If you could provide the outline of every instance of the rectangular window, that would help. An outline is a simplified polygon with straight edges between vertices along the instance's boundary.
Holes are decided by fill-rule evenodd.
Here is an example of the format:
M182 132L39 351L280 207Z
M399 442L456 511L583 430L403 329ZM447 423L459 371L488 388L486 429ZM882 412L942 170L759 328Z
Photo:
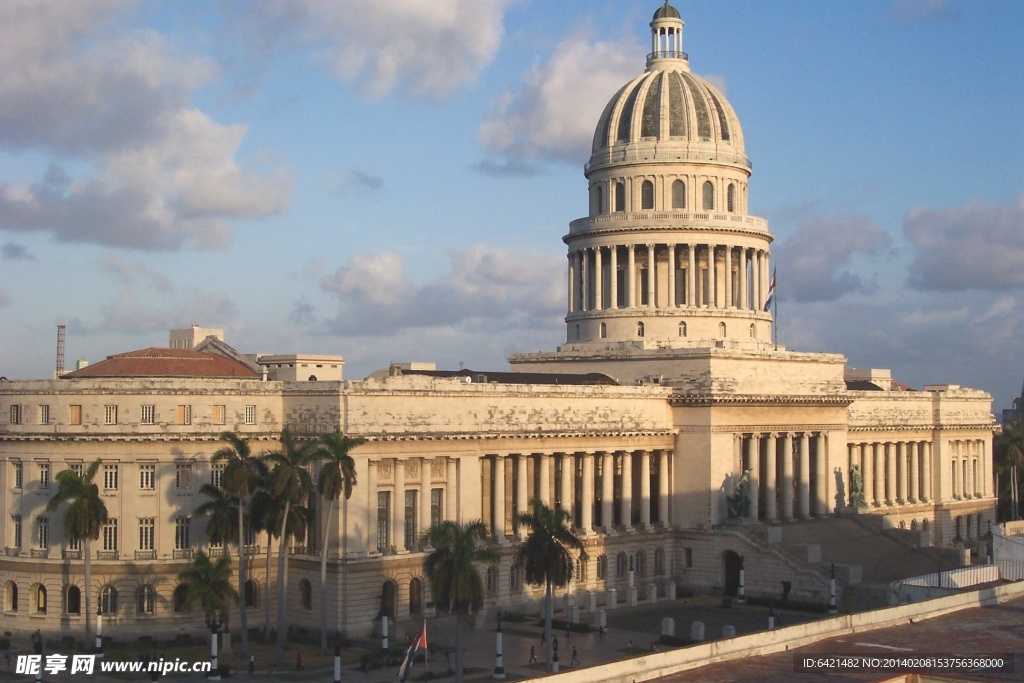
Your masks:
M431 489L431 504L430 513L431 517L430 522L431 527L438 526L443 519L443 489L439 488Z
M14 462L14 487L19 489L23 487L23 464L19 462Z
M50 463L39 463L39 476L40 488L49 488L50 484Z
M10 405L9 416L10 420L10 424L21 424L22 420L22 406L18 404Z
M215 405L214 404L212 414L213 425L226 425L226 405Z
M81 477L84 471L84 464L80 463L69 464L69 468L76 476Z
M685 554L685 568L693 568L693 549L688 547L684 548Z
M118 520L114 518L109 520L102 528L102 539L103 543L102 550L107 551L118 551Z
M211 484L219 489L222 485L223 475L225 464L214 464L211 469Z
M39 423L42 425L46 425L50 423L50 406L46 404L39 406Z
M16 549L20 549L22 544L22 519L20 515L12 515L13 537L13 547Z
M155 464L142 464L140 467L140 471L139 488L142 490L153 490L155 487Z
M48 518L42 516L37 518L37 547L41 549L47 549L49 545L48 530Z
M110 425L114 425L118 423L118 405L105 405L105 424Z
M191 405L177 405L177 423L180 425L191 425Z
M245 541L246 546L255 546L257 542L257 531L256 527L250 524L246 524L244 527Z
M150 551L154 550L155 546L154 542L155 538L155 518L140 518L139 523L139 551Z
M246 405L244 411L244 420L245 424L250 425L256 425L256 405Z
M69 416L69 425L82 425L82 405L70 405Z
M81 543L79 539L75 538L76 539L69 539L67 545L68 551L78 552L81 548Z
M141 423L150 425L155 424L155 405L142 405L141 410Z
M413 490L409 490L405 492L405 518L404 541L404 548L408 550L415 550L416 546L417 517L417 491Z
M390 518L390 492L378 492L377 533L377 548L379 552L384 553L388 551L389 528Z
M176 488L179 490L191 490L191 476L192 468L190 464L180 464L176 466Z
M118 490L118 465L114 465L104 465L104 490Z
M182 550L190 548L190 517L177 517L175 520L175 550Z

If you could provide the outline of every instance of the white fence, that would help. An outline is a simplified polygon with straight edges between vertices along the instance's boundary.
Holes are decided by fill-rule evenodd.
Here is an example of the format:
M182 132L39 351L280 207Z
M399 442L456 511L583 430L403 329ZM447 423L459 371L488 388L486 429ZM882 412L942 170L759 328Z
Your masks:
M982 584L993 583L1000 580L1015 581L1024 579L1024 561L1018 560L1001 560L993 564L987 565L966 567L939 573L934 573L906 579L900 582L904 586L910 586L948 589L953 590L966 588Z

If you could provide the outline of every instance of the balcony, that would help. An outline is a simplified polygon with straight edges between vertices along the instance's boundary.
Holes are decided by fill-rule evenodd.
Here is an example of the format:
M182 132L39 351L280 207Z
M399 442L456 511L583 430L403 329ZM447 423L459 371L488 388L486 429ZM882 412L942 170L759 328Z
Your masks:
M134 554L136 560L156 560L156 550L137 550Z
M246 556L251 556L259 554L261 550L261 545L246 545L245 550Z
M119 551L115 550L101 550L97 552L97 560L119 560Z
M208 555L210 558L221 557L225 556L226 552L224 546L211 546L208 550Z
M82 553L81 549L66 549L62 551L62 559L69 560L82 560Z
M32 548L31 551L31 557L39 559L48 559L49 549L47 548Z
M191 548L184 548L182 549L177 549L173 550L173 559L192 559L192 552L193 552Z
M5 547L5 555L9 557L18 557L21 553L21 549L16 547L12 548L13 547Z

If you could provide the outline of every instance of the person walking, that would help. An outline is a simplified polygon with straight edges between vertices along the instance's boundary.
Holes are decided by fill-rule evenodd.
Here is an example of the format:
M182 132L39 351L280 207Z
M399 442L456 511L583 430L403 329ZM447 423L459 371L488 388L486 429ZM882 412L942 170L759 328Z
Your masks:
M530 650L530 656L528 664L534 664L538 663L538 661L535 650L535 646L531 645Z
M579 665L580 663L578 656L577 650L576 646L573 646L572 655L570 665Z
M296 666L295 670L298 671L303 669L303 666L301 652L297 651L296 654Z

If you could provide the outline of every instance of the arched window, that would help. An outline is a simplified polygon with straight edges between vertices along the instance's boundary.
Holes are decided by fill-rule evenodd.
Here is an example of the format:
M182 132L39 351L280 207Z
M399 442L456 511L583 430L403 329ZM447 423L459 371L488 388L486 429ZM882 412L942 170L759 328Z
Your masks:
M603 338L602 339L607 337L607 327L605 323L601 323L600 326L600 338Z
M749 328L749 334L750 338L755 338L756 336L756 329L755 324L752 323Z
M958 541L962 539L962 531L963 521L961 516L957 516L955 519L955 535L954 540Z
M973 519L971 515L967 515L965 518L965 536L967 540L972 540L972 525Z
M299 583L300 599L302 608L306 610L312 610L312 589L310 581L306 579L302 579Z
M636 567L636 576L646 576L646 555L644 551L638 551L636 555L635 565Z
M107 615L112 615L117 613L117 592L115 588L108 584L101 589L100 595L99 608L102 614Z
M410 580L409 589L409 609L411 615L423 614L423 581L419 578L414 578Z
M714 197L714 185L709 181L705 181L702 187L702 206L703 210L714 210L715 206Z
M173 606L174 612L178 613L190 611L189 607L186 603L188 589L186 585L183 584L176 587L173 594Z
M581 339L580 334L580 328L579 324L575 324L575 335L577 340Z
M730 183L727 188L727 211L731 213L735 211L735 188L734 184Z
M574 580L578 582L583 582L587 581L587 563L576 557L574 571Z
M244 598L246 607L259 607L259 588L257 583L252 578L246 581L244 588Z
M719 327L719 332L721 337L726 337L727 333L727 329L726 324L725 322L720 322Z
M680 337L687 337L687 327L686 322L680 322L678 330Z
M626 187L624 182L617 182L615 185L615 212L624 212L626 209Z
M654 184L649 180L645 180L641 186L641 205L642 209L654 209L654 204L655 200L654 193Z
M686 208L685 185L683 181L678 179L673 182L671 189L672 197L672 209L682 209Z
M638 322L637 325L637 336L640 337L644 337L645 335L645 327L643 322Z
M81 614L81 593L79 588L74 585L69 585L65 592L65 613L70 614Z
M598 580L605 580L607 577L607 569L608 561L606 555L603 554L597 557L597 576Z
M9 581L5 584L4 601L4 610L14 612L18 611L18 589L17 584L13 581Z
M603 205L603 196L602 187L599 185L593 185L591 193L591 216L595 216L601 214Z
M151 585L146 584L140 587L137 592L137 599L136 610L138 614L154 614L155 592Z
M928 519L924 519L923 521L922 519L922 530L924 531L928 531L930 526L929 521Z
M918 524L916 519L915 519L911 521L911 527L910 527L912 531L916 531L918 528Z
M620 578L626 576L628 564L627 561L627 557L624 552L620 552L617 556L616 569L616 576Z
M978 512L977 519L977 534L979 538L983 537L983 536L987 535L987 532L983 531L983 514Z
M516 567L514 565L510 571L510 589L515 590L520 589L520 570Z
M662 548L655 549L654 558L654 571L655 575L665 575L665 554Z
M498 568L492 565L487 568L486 575L486 593L493 593L497 591L498 581Z
M38 584L35 589L35 604L36 612L45 614L47 611L47 592L45 586Z

